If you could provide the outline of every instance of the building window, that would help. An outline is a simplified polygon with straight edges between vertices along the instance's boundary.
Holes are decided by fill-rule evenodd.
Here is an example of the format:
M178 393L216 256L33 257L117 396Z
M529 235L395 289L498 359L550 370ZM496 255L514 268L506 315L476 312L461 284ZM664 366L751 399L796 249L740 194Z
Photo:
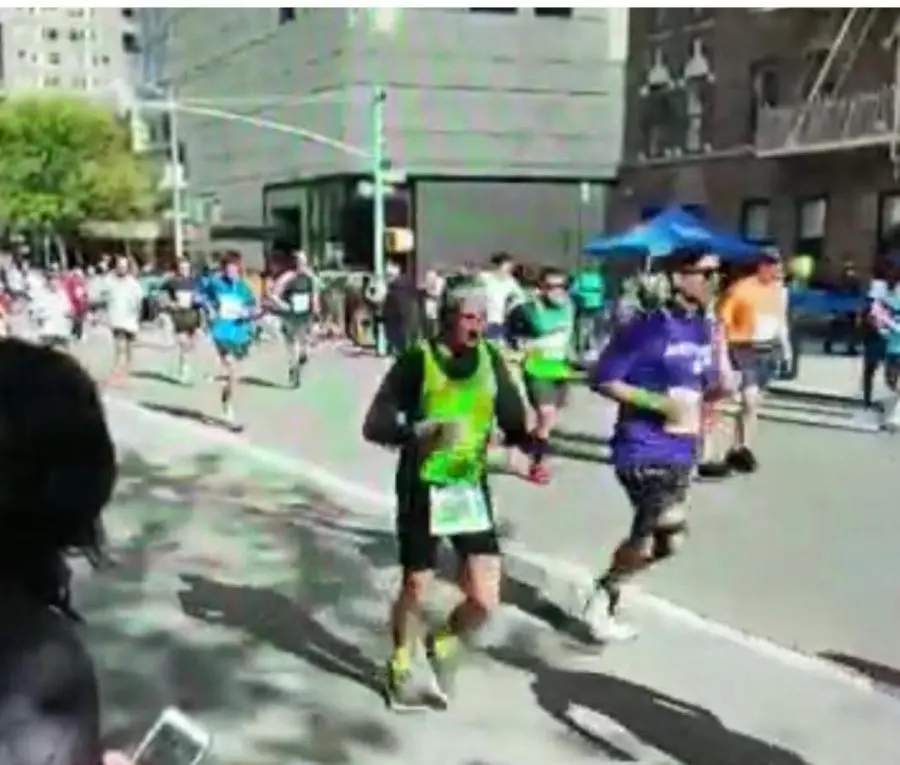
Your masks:
M469 8L468 11L474 13L482 13L501 14L514 15L518 13L518 8Z
M296 8L278 8L278 24L285 24L289 22L294 21L296 17Z
M749 110L749 139L753 141L758 124L759 112L763 109L778 106L780 95L780 85L776 62L770 59L753 63L750 68L750 76L751 86Z
M84 15L84 10L85 9L81 8L68 9L68 16L72 18L82 18Z
M768 200L753 199L744 201L741 208L740 230L743 237L749 241L766 242L771 240L771 207Z
M642 102L643 124L643 153L649 160L669 156L673 145L672 138L672 126L678 123L677 115L671 90L663 85L650 86Z
M685 125L684 148L687 153L697 153L702 151L704 142L705 102L704 95L705 81L698 78L691 78L685 82Z
M77 42L85 39L85 34L83 30L75 29L71 29L68 34L69 40L73 42Z
M135 14L134 8L122 8L121 12L123 17L127 19L132 19Z
M72 88L78 90L83 90L87 88L87 83L86 78L82 77L76 77L72 79Z
M55 66L61 64L61 55L57 52L49 52L47 59L49 64Z
M878 225L877 229L878 239L878 251L880 255L900 251L900 191L891 191L879 194L878 207Z
M572 18L574 8L534 8L535 16L539 17L554 18Z
M58 30L54 28L45 28L43 31L43 38L49 41L54 41L58 40L59 36Z
M827 198L822 196L799 199L796 209L796 226L795 247L796 253L810 255L816 258L821 258L823 254L826 234L827 214Z
M125 53L132 54L136 54L140 52L140 48L137 36L133 33L127 32L122 34L122 46Z
M48 76L43 79L43 84L45 87L52 88L59 87L60 83L60 78L57 76Z
M28 56L28 54L26 50L19 50L18 53L18 58L21 60L25 60Z

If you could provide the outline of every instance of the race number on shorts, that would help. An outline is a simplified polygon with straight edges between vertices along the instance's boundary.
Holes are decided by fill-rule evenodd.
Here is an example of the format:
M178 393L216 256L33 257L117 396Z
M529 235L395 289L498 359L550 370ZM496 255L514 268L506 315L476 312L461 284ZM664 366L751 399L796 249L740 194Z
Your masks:
M476 533L491 530L492 524L485 495L480 486L464 484L441 487L432 487L430 491L430 518L431 534L435 536L449 536Z

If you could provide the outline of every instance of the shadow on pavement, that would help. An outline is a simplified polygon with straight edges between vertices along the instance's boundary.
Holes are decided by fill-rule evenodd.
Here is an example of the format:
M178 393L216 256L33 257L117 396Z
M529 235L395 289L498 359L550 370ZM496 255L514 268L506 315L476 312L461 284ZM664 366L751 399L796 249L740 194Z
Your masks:
M575 431L568 431L557 427L553 429L551 436L554 440L559 440L595 446L608 446L610 439L607 437L601 436Z
M894 692L900 691L900 669L843 653L831 651L820 652L819 656L829 661L834 662L855 671L880 684L886 686Z
M150 370L139 370L132 373L131 377L142 380L158 382L179 387L183 384L175 376L162 372Z
M387 528L354 527L352 510L303 484L291 483L290 501L259 501L260 485L251 486L220 453L199 454L172 464L154 464L132 451L122 455L116 499L107 514L120 524L127 514L130 531L111 523L118 566L82 581L76 588L77 604L87 620L87 642L97 661L110 745L132 745L162 708L171 703L200 714L222 739L238 739L257 763L310 762L338 765L361 761L363 750L388 758L400 748L380 703L352 686L376 690L377 662L386 652L385 607L397 582L393 533ZM796 755L729 729L709 711L615 677L556 669L523 648L516 632L504 647L489 652L495 659L533 675L533 691L540 707L610 759L634 760L623 745L596 737L567 714L572 703L615 719L637 739L689 765L805 765ZM519 582L506 582L506 601L532 612L558 628L571 627ZM263 730L255 722L276 719ZM387 571L393 581L378 584Z
M611 741L589 730L571 715L573 705L597 712L615 721L637 739L686 765L709 765L765 763L769 765L808 765L805 760L794 753L739 732L726 728L722 721L706 709L611 675L563 670L549 666L523 646L510 646L488 650L492 657L503 663L531 673L533 677L532 689L537 702L549 715L597 748L602 755L614 761L635 762L635 756L628 751L628 742Z
M146 409L182 419L187 419L208 426L228 430L230 425L221 419L192 408L175 405L164 404L147 400L138 402L140 406Z
M286 385L278 383L274 381L255 376L242 376L240 379L240 383L254 387L273 389L285 389Z
M377 681L378 667L361 653L357 647L332 635L295 601L276 590L224 584L201 576L186 575L181 578L190 589L179 593L178 597L185 614L196 619L234 629L302 659L322 671L348 679L379 693L381 689Z
M86 641L98 667L107 744L132 747L163 707L172 703L201 716L220 741L237 740L252 753L253 763L305 761L341 765L357 761L365 749L387 757L399 746L391 730L380 718L377 702L366 715L343 706L341 687L322 684L343 682L342 677L372 689L375 665L364 655L365 641L340 637L338 631L384 634L355 605L378 597L349 535L318 536L307 525L292 526L287 518L259 517L236 489L231 471L218 454L201 454L172 465L154 464L132 451L122 454L117 492L107 514L118 564L113 570L91 573L76 571L75 599L86 622ZM255 721L276 717L280 722L261 729ZM378 619L383 622L383 606L378 602ZM239 584L220 581L230 574ZM298 485L293 496L308 494ZM232 548L229 536L242 542Z

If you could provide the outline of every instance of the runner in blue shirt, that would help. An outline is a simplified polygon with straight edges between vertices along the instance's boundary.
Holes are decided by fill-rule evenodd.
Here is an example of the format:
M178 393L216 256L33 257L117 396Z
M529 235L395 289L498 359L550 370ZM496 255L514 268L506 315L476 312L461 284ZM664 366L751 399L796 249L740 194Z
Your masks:
M221 392L221 403L224 420L232 430L239 431L243 428L236 420L233 404L233 399L237 381L239 362L246 358L252 345L254 333L254 322L257 312L256 300L250 287L241 274L240 256L236 253L230 253L223 258L221 271L210 276L203 286L203 295L209 316L209 332L218 353L223 373L223 386Z

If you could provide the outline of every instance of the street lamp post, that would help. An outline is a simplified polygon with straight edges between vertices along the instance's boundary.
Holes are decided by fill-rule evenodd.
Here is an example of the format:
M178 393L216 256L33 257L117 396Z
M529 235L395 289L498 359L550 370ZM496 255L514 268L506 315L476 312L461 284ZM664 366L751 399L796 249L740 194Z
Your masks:
M184 246L181 222L183 203L178 172L179 164L179 139L177 113L181 113L246 124L253 127L293 135L368 161L371 165L373 188L373 268L375 278L383 284L385 280L385 241L386 237L385 202L389 164L385 149L385 111L386 91L380 87L375 88L371 102L371 147L366 149L300 127L258 117L223 110L207 105L216 99L189 99L178 101L173 87L169 87L165 92L155 91L165 96L164 100L143 100L139 102L142 107L165 110L169 115L169 160L173 167L172 206L176 223L174 241L177 256L182 258ZM386 339L380 326L376 336L376 349L380 356L386 351ZM277 100L268 96L255 99L233 99L243 104L256 103L273 103Z
M373 233L374 237L373 260L374 275L377 283L386 285L385 253L385 240L386 226L385 222L386 172L384 111L386 94L383 88L375 88L372 106L372 167L373 177ZM386 339L383 322L376 322L375 342L377 356L383 356L386 352Z
M182 205L180 161L180 143L178 125L178 106L175 95L174 87L167 88L167 96L166 103L169 126L168 134L169 142L170 181L172 185L171 194L173 237L176 260L181 261L184 257L184 235Z

